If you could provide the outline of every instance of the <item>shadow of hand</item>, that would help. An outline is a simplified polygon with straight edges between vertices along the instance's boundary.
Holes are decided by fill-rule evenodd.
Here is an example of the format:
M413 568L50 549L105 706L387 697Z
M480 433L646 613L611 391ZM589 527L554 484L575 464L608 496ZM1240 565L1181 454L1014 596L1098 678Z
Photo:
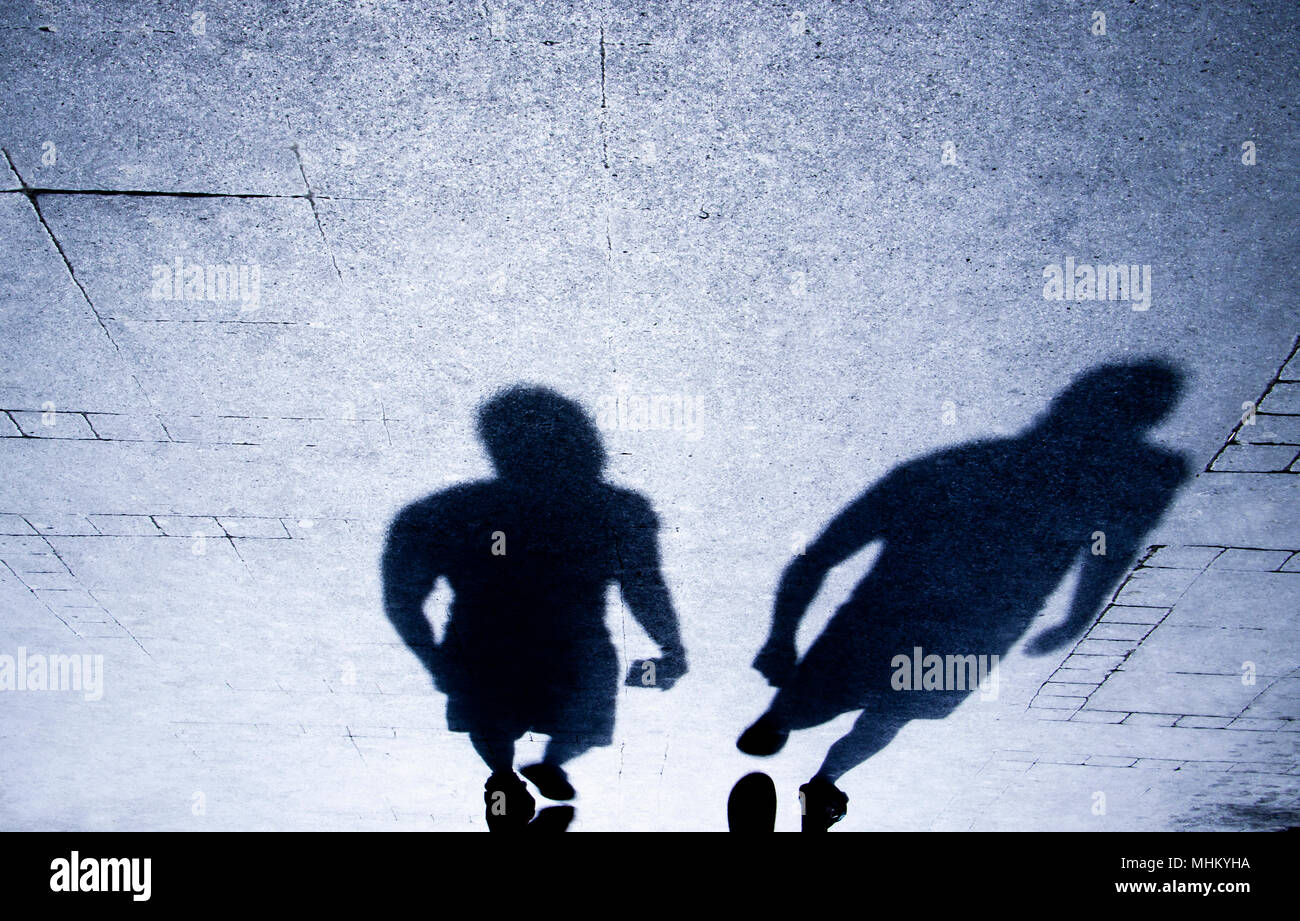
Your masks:
M1074 638L1074 631L1063 626L1056 626L1043 631L1031 640L1025 648L1026 654L1031 657L1041 657L1059 651L1067 646Z
M444 671L441 651L435 647L420 651L419 658L429 674L432 683L435 689L442 693L446 693L447 689L444 679Z
M655 687L661 690L668 690L688 671L685 656L679 653L668 653L656 658L633 660L624 683L630 687Z
M779 688L785 686L792 678L796 670L797 654L793 644L775 643L769 642L760 649L753 663L753 667L763 675L771 686Z

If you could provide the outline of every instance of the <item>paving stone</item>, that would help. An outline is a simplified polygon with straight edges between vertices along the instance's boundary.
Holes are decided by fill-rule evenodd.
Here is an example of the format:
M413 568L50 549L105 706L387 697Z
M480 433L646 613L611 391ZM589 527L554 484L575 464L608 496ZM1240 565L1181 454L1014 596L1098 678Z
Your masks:
M1279 374L1279 379L1285 381L1300 381L1300 350L1292 355L1290 359L1283 368Z
M1111 605L1106 610L1101 619L1101 623L1119 623L1153 625L1159 623L1169 612L1168 608Z
M23 516L14 514L0 514L0 535L25 535L37 533Z
M1133 766L1138 769L1145 770L1152 770L1173 771L1178 770L1183 766L1184 762L1180 760L1144 758L1141 758L1136 760Z
M1063 668L1077 669L1093 671L1098 670L1110 671L1119 667L1124 661L1122 656L1093 654L1072 654L1066 658L1062 664Z
M1273 385L1269 392L1260 403L1258 408L1259 412L1296 415L1300 413L1300 384L1280 382Z
M53 535L96 535L100 533L86 516L71 514L51 514L43 513L34 515L26 515L27 520L34 530L40 534Z
M1136 758L1117 756L1095 755L1089 757L1085 763L1090 766L1111 767L1118 767L1122 768L1134 766L1137 760Z
M1116 724L1123 722L1130 714L1122 712L1092 710L1085 707L1072 716L1073 722L1105 723Z
M1223 548L1202 546L1171 545L1162 547L1144 561L1143 565L1147 567L1203 570L1222 552Z
M226 532L215 517L203 516L186 516L156 515L152 518L165 535L175 537L224 537Z
M5 361L0 362L0 405L9 409L38 410L49 402L61 410L131 410L141 404L141 393L120 353L86 303L49 236L35 217L30 203L21 195L0 195L0 257L17 270L0 276L6 307Z
M1290 557L1280 568L1280 571L1289 572L1300 572L1300 551Z
M149 515L90 515L89 519L99 533L110 536L154 536L162 533Z
M1038 694L1031 703L1031 707L1042 709L1076 709L1086 703L1086 698L1081 696L1070 696L1043 694Z
M1105 680L1111 672L1105 669L1085 668L1075 668L1063 666L1052 675L1051 681L1069 684L1081 684L1095 687Z
M997 758L1004 761L1015 761L1032 763L1037 757L1033 752L1024 750L1003 750L995 753Z
M1228 445L1213 463L1212 470L1222 472L1285 472L1297 456L1297 450L1294 446L1261 445Z
M1057 696L1074 697L1085 696L1097 687L1100 682L1094 683L1077 683L1058 680L1061 676L1058 672L1053 680L1046 683L1041 687L1039 693L1051 696Z
M115 623L92 620L75 623L75 629L78 635L84 638L95 639L129 638L128 633L119 625Z
M1174 714L1139 712L1132 712L1124 721L1124 725L1171 727L1180 719L1180 715Z
M1036 763L1040 764L1057 765L1083 765L1087 763L1092 756L1084 754L1070 753L1062 754L1050 754L1040 755Z
M1270 683L1261 682L1260 694L1252 700L1249 706L1242 714L1242 718L1270 720L1300 720L1300 678L1286 677ZM1283 726L1278 728L1289 729L1290 727Z
M73 587L65 589L37 589L33 592L40 600L52 608L58 610L71 608L92 609L102 615L104 610L89 593L80 588ZM72 586L76 585L75 580L70 580L68 584Z
M158 417L148 415L130 414L86 413L86 419L96 435L99 439L153 442L165 442L170 440Z
M997 775L1021 775L1029 771L1032 766L1032 762L1016 761L993 761L986 769L987 772Z
M1213 563L1213 568L1225 570L1254 571L1276 571L1293 555L1291 550L1265 550L1229 548Z
M268 439L268 432L273 432L276 426L290 424L279 420L233 418L220 416L202 417L180 417L169 419L167 429L174 441L184 443L215 444L260 444Z
M54 556L48 542L40 536L12 535L10 536L0 536L0 558L7 560L15 570L20 573L30 569L29 563L39 561L43 563L48 560L53 562L55 569L62 566ZM40 569L46 570L52 567L43 564Z
M118 320L196 323L303 323L334 316L338 279L309 202L302 199L263 199L54 196L44 209L92 302L111 306L109 315ZM189 283L191 273L199 272L200 284L194 289ZM131 240L129 248L110 244L118 239Z
M1282 729L1285 721L1280 719L1265 719L1245 717L1239 717L1231 722L1227 728L1254 731L1278 731Z
M291 538L298 540L312 540L346 544L351 541L353 533L352 525L345 519L300 518L282 518L282 523Z
M68 412L45 413L38 411L22 411L12 410L7 414L19 427L24 435L35 438L56 439L95 439L95 434L81 413Z
M1161 674L1201 673L1230 676L1240 681L1250 674L1258 675L1260 681L1288 674L1300 667L1300 637L1289 640L1279 639L1268 630L1259 628L1187 626L1166 622L1157 628L1126 661L1125 668L1151 677Z
M1148 634L1151 628L1146 625L1136 624L1100 622L1094 625L1087 635L1089 640L1112 640L1125 641L1135 644Z
M1233 721L1226 717L1219 717L1200 715L1183 716L1174 724L1180 728L1206 728L1210 729L1225 728Z
M23 433L8 413L0 412L0 437L21 437Z
M1235 442L1245 444L1271 444L1300 445L1300 415L1268 415L1258 414L1254 425L1242 425L1235 436Z
M1113 674L1090 698L1090 706L1096 709L1153 712L1183 712L1226 720L1236 716L1246 707L1255 695L1255 689L1243 686L1237 676L1199 675L1172 675L1163 672L1146 670L1126 671Z
M17 572L18 578L26 588L34 593L44 590L53 591L68 591L80 589L80 585L74 576L65 569L61 568L57 569L52 567L58 565L57 561L48 568L42 569L33 568L28 571Z
M1186 570L1170 569L1142 568L1135 571L1116 596L1116 603L1126 605L1157 607L1168 607L1174 604L1196 579L1200 573Z
M1300 624L1300 590L1291 574L1218 570L1212 568L1197 579L1164 623L1173 626L1216 626L1279 629L1282 636L1290 635L1290 627Z
M1080 655L1121 656L1125 655L1136 647L1136 640L1125 640L1094 638L1091 634L1076 645L1074 653Z
M237 538L289 539L289 535L281 521L276 518L231 517L222 516L217 519L229 536Z

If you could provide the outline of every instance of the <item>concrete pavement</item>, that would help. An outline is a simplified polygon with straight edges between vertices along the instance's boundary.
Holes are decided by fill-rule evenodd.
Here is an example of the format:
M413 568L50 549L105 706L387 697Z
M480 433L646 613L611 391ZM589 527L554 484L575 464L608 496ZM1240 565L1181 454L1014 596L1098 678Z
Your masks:
M473 408L495 389L522 379L552 386L592 409L664 396L698 408L688 424L653 426L606 418L611 477L651 497L693 671L671 693L624 689L615 744L575 762L579 830L721 827L729 785L755 765L732 747L768 690L748 665L765 634L777 577L798 544L895 464L948 445L1021 430L1077 373L1103 362L1162 354L1188 375L1187 396L1157 436L1201 471L1146 541L1151 548L1085 638L1056 658L1008 657L997 701L972 700L944 722L910 725L886 751L846 778L850 829L1079 828L1258 828L1297 824L1297 438L1295 118L1297 16L1289 4L1113 5L1099 34L1090 11L1072 4L462 3L322 3L278 13L258 2L104 4L50 1L0 9L0 148L0 654L103 655L104 693L0 692L0 828L482 828L482 770L464 737L445 732L442 702L382 616L377 558L391 514L417 496L488 472L473 433ZM1115 300L1044 298L1044 267L1066 261L1152 267L1150 309ZM770 768L784 795L809 775L843 721L802 734ZM832 575L801 637L806 643L869 561L858 558ZM654 651L614 598L609 619L626 661ZM1040 616L1044 626L1065 613L1061 595Z

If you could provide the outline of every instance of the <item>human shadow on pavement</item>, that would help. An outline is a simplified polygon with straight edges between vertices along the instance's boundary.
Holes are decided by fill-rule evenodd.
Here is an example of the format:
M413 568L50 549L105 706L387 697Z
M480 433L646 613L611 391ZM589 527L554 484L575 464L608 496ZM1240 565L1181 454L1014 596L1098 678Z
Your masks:
M1029 428L1014 437L975 441L901 464L840 512L809 547L787 565L777 592L770 635L753 664L778 690L766 712L739 738L738 747L751 755L768 756L783 748L790 731L820 725L845 713L861 711L850 731L831 746L819 771L801 790L804 830L825 831L845 814L848 798L834 783L845 773L882 749L908 720L944 718L977 687L996 681L995 664L1026 632L1048 598L1077 562L1081 568L1067 619L1033 638L1027 652L1038 656L1063 649L1084 632L1136 559L1148 530L1157 522L1190 470L1185 458L1146 441L1146 431L1166 416L1177 402L1183 379L1175 368L1158 360L1100 366L1080 375ZM794 646L799 623L830 570L876 540L884 543L874 564L800 660Z
M494 396L480 410L477 429L495 468L495 478L452 487L406 506L391 525L381 563L386 615L447 697L447 727L466 734L491 772L484 791L486 820L493 831L564 830L574 815L571 807L550 807L535 815L536 801L514 768L515 742L527 732L549 736L543 759L519 771L546 799L566 801L576 796L563 765L592 747L611 744L619 676L618 656L605 623L606 587L617 584L631 613L663 651L660 658L633 662L625 683L668 690L687 669L675 613L660 568L656 516L646 498L602 479L605 454L597 428L582 407L550 389L518 386ZM422 606L440 578L447 581L453 595L443 636L437 638Z

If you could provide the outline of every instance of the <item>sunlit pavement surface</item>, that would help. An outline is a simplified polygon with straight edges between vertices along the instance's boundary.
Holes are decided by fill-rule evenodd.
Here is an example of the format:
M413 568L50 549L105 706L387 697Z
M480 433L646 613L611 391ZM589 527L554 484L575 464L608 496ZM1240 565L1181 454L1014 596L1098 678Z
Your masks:
M692 671L674 690L623 689L614 744L573 762L578 830L722 829L731 783L761 765L782 792L779 829L798 828L796 791L852 717L794 735L783 753L762 763L733 747L771 692L749 665L766 632L776 580L797 545L895 464L947 445L1020 431L1078 373L1100 363L1159 353L1188 375L1187 395L1156 437L1200 471L1145 543L1151 547L1089 633L1060 655L1004 658L996 697L973 696L947 720L911 723L886 750L842 779L851 809L839 829L1250 829L1300 825L1300 533L1295 500L1300 404L1296 343L1296 12L1290 4L1231 4L1192 10L1111 5L1103 35L1078 4L805 5L800 13L763 4L316 4L279 14L253 3L208 4L200 21L186 5L47 2L0 10L6 88L0 95L0 654L103 655L104 693L4 692L0 707L0 827L8 829L483 829L483 769L464 736L446 732L442 700L388 625L379 603L377 560L388 520L409 500L489 470L473 435L473 409L497 387L522 380L548 384L602 414L612 478L651 496ZM1152 266L1151 304L1044 298L1043 270L1065 262ZM159 287L187 266L233 266L236 292ZM800 635L807 643L870 560L834 572ZM686 408L671 425L638 426L617 409L661 395ZM614 598L609 624L626 662L655 650ZM1068 584L1047 605L1035 630L1064 617Z

